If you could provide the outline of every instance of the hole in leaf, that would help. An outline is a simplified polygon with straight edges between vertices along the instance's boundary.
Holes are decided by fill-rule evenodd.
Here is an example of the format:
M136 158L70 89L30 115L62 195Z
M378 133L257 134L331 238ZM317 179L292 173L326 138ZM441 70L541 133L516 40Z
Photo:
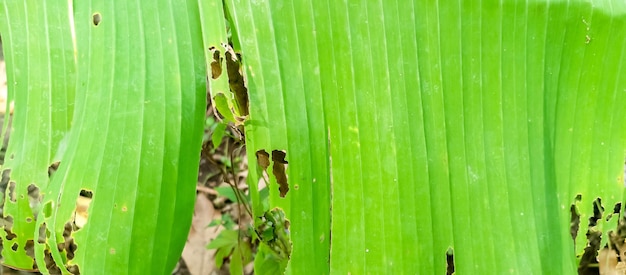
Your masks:
M58 161L53 163L48 167L48 176L51 177L57 171L60 164L60 162Z
M601 203L601 198L597 198L593 203L593 208L594 214L589 219L589 227L593 227L597 225L597 221L601 219L604 211L604 208Z
M269 154L264 150L258 150L256 153L257 161L258 165L264 170L268 170L267 169L269 166Z
M12 240L18 236L10 230L9 230L5 228L6 238L8 240Z
M220 53L221 52L214 47L209 48L209 49L213 54L213 60L210 64L211 68L211 77L212 79L216 79L221 76L222 72L222 59Z
M93 197L93 192L85 189L81 189L80 193L76 201L76 206L74 214L74 222L75 226L79 229L84 227L88 220L88 210Z
M570 209L571 218L570 221L570 233L573 240L575 243L577 237L580 226L580 215L577 208L576 203L581 201L582 197L581 194L578 194L575 199L575 202L571 204Z
M56 264L53 258L49 249L45 249L44 252L44 259L46 264L46 268L47 268L50 274L62 274L62 273L60 269Z
M5 230L12 230L13 221L13 217L9 215L9 216L4 217L2 218L2 222L0 226L4 226Z
M18 244L16 243L14 243L11 247L12 250L16 252L18 248Z
M9 169L5 169L2 174L2 178L0 182L0 186L2 189L6 189L9 183L10 179L11 170Z
M71 234L74 229L74 228L71 222L67 222L64 226L63 237L65 237L66 238L71 236Z
M71 221L69 221L65 224L63 233L64 241L65 242L59 243L57 244L57 248L60 252L65 251L66 254L68 259L73 259L75 255L75 252L77 248L77 246L72 236L72 232L76 230L76 229Z
M93 192L89 190L85 189L81 189L80 194L80 196L87 198L93 198Z
M617 214L619 216L621 208L621 203L616 203L614 206L613 211L606 216L605 220L608 222L613 216Z
M32 240L27 240L24 248L27 255L32 258L34 259L35 258L34 247L34 241Z
M264 150L259 150L254 154L256 155L258 167L257 168L257 174L259 177L258 188L259 190L263 190L267 185L269 181L269 177L267 173L267 170L270 164L269 158L269 154Z
M45 244L47 239L46 228L46 223L42 223L39 228L38 233L37 240L39 244Z
M450 275L454 274L455 270L454 259L454 253L452 248L450 246L446 252L446 262L447 264L446 275Z
M100 24L101 20L101 14L99 13L94 13L92 16L92 22L94 26L98 26Z
M68 271L73 274L78 275L80 274L80 271L78 265L71 265L68 267Z
M16 202L16 194L15 190L16 184L15 182L11 181L8 186L9 194L9 200L14 203Z
M235 53L230 45L223 43L222 46L226 49L225 53L225 57L230 89L233 94L234 92L236 105L238 111L240 116L247 116L249 113L248 97L248 93L247 89L245 85L245 81L240 67L241 65L241 55Z
M602 231L597 228L596 229L597 221L601 219L604 211L604 207L602 205L601 200L602 199L598 198L592 202L593 210L593 215L589 219L588 229L586 234L587 240L587 245L584 249L583 255L581 256L578 268L578 274L598 274L598 252L600 248L602 237Z
M39 206L41 202L40 191L38 187L34 184L30 184L27 189L28 190L29 204L31 208L32 209L36 212L39 208Z
M287 180L286 170L288 162L285 160L286 152L278 150L273 150L272 153L273 168L272 171L279 185L280 196L284 198L289 190L289 186Z

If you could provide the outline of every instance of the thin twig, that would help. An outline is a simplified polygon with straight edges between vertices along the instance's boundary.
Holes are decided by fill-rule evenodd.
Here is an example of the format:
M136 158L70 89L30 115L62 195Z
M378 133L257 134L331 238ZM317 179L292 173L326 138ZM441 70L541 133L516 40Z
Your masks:
M212 195L218 195L217 191L214 190L214 189L204 186L197 185L196 188L196 190L200 192L205 193Z

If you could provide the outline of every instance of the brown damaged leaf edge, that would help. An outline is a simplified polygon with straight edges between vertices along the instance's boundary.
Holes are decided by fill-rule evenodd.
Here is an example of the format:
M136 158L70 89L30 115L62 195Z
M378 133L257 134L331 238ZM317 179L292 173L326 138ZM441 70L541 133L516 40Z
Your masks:
M289 163L285 160L286 152L278 150L273 150L272 153L273 168L272 171L279 185L280 197L284 198L289 190L289 186L287 181L287 177L285 172L286 170L286 165Z
M583 275L592 274L599 274L597 254L600 249L601 243L602 231L596 227L598 220L602 219L604 208L602 204L601 198L597 198L592 202L593 210L593 215L589 217L588 229L586 235L588 240L583 253L579 260L578 273Z

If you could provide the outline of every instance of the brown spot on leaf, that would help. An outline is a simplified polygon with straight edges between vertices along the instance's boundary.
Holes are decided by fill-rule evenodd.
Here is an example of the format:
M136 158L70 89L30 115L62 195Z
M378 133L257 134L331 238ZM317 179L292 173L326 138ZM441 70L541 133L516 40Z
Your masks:
M289 186L287 181L286 170L286 165L289 163L285 160L286 154L284 151L277 150L273 150L272 153L273 168L272 171L276 179L279 186L280 196L284 198L289 190Z

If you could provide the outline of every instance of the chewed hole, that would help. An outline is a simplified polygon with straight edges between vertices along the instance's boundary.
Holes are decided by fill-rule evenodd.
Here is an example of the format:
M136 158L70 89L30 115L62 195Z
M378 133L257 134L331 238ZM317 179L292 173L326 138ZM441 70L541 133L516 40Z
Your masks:
M36 257L35 256L34 249L34 241L32 240L27 240L24 248L26 252L26 254L32 258Z
M5 228L6 238L8 240L12 240L18 236L10 230L9 230Z
M76 265L72 265L68 267L68 271L72 274L80 274L80 270L78 266Z
M593 227L597 225L597 221L601 219L603 215L604 210L605 210L603 206L602 207L602 202L601 198L597 198L593 203L593 207L594 215L589 218L589 227Z
M272 153L273 168L272 169L273 175L274 175L279 186L280 197L284 198L289 190L289 186L286 171L289 161L285 160L286 156L286 152L282 150L273 150Z
M63 233L64 241L63 243L59 243L58 247L60 252L61 251L65 250L67 256L70 260L74 258L76 249L77 249L77 246L72 236L72 232L76 230L72 222L67 222L65 225Z
M74 215L74 223L77 228L83 228L86 224L88 220L88 210L93 197L93 192L85 189L81 189L80 193L76 201L76 206Z
M93 198L93 192L85 189L81 189L80 193L80 197L81 196L88 198Z
M215 49L214 47L211 47L210 50L213 54L213 59L210 64L211 68L211 77L212 79L216 79L221 76L222 72L222 67L221 63L222 59L220 55L220 51Z
M38 233L38 240L37 240L39 244L45 244L47 239L47 236L46 223L42 223L39 228Z
M94 26L98 26L100 24L101 20L101 14L99 13L94 13L92 17L92 21Z
M452 248L450 247L449 247L446 253L446 265L447 263L446 275L450 275L454 274L455 270L454 259L454 252Z
M37 209L41 202L40 190L39 189L35 184L30 184L27 189L28 190L28 194L29 204L32 209Z
M9 200L14 203L17 201L15 187L16 189L16 183L12 181L10 182L9 183L8 189L9 191Z
M570 233L573 240L575 242L577 237L580 226L580 216L577 205L577 202L579 202L582 200L582 196L583 195L579 194L575 197L575 202L571 204L570 209Z
M53 162L48 168L48 176L50 177L58 170L60 163L58 160L57 162Z

